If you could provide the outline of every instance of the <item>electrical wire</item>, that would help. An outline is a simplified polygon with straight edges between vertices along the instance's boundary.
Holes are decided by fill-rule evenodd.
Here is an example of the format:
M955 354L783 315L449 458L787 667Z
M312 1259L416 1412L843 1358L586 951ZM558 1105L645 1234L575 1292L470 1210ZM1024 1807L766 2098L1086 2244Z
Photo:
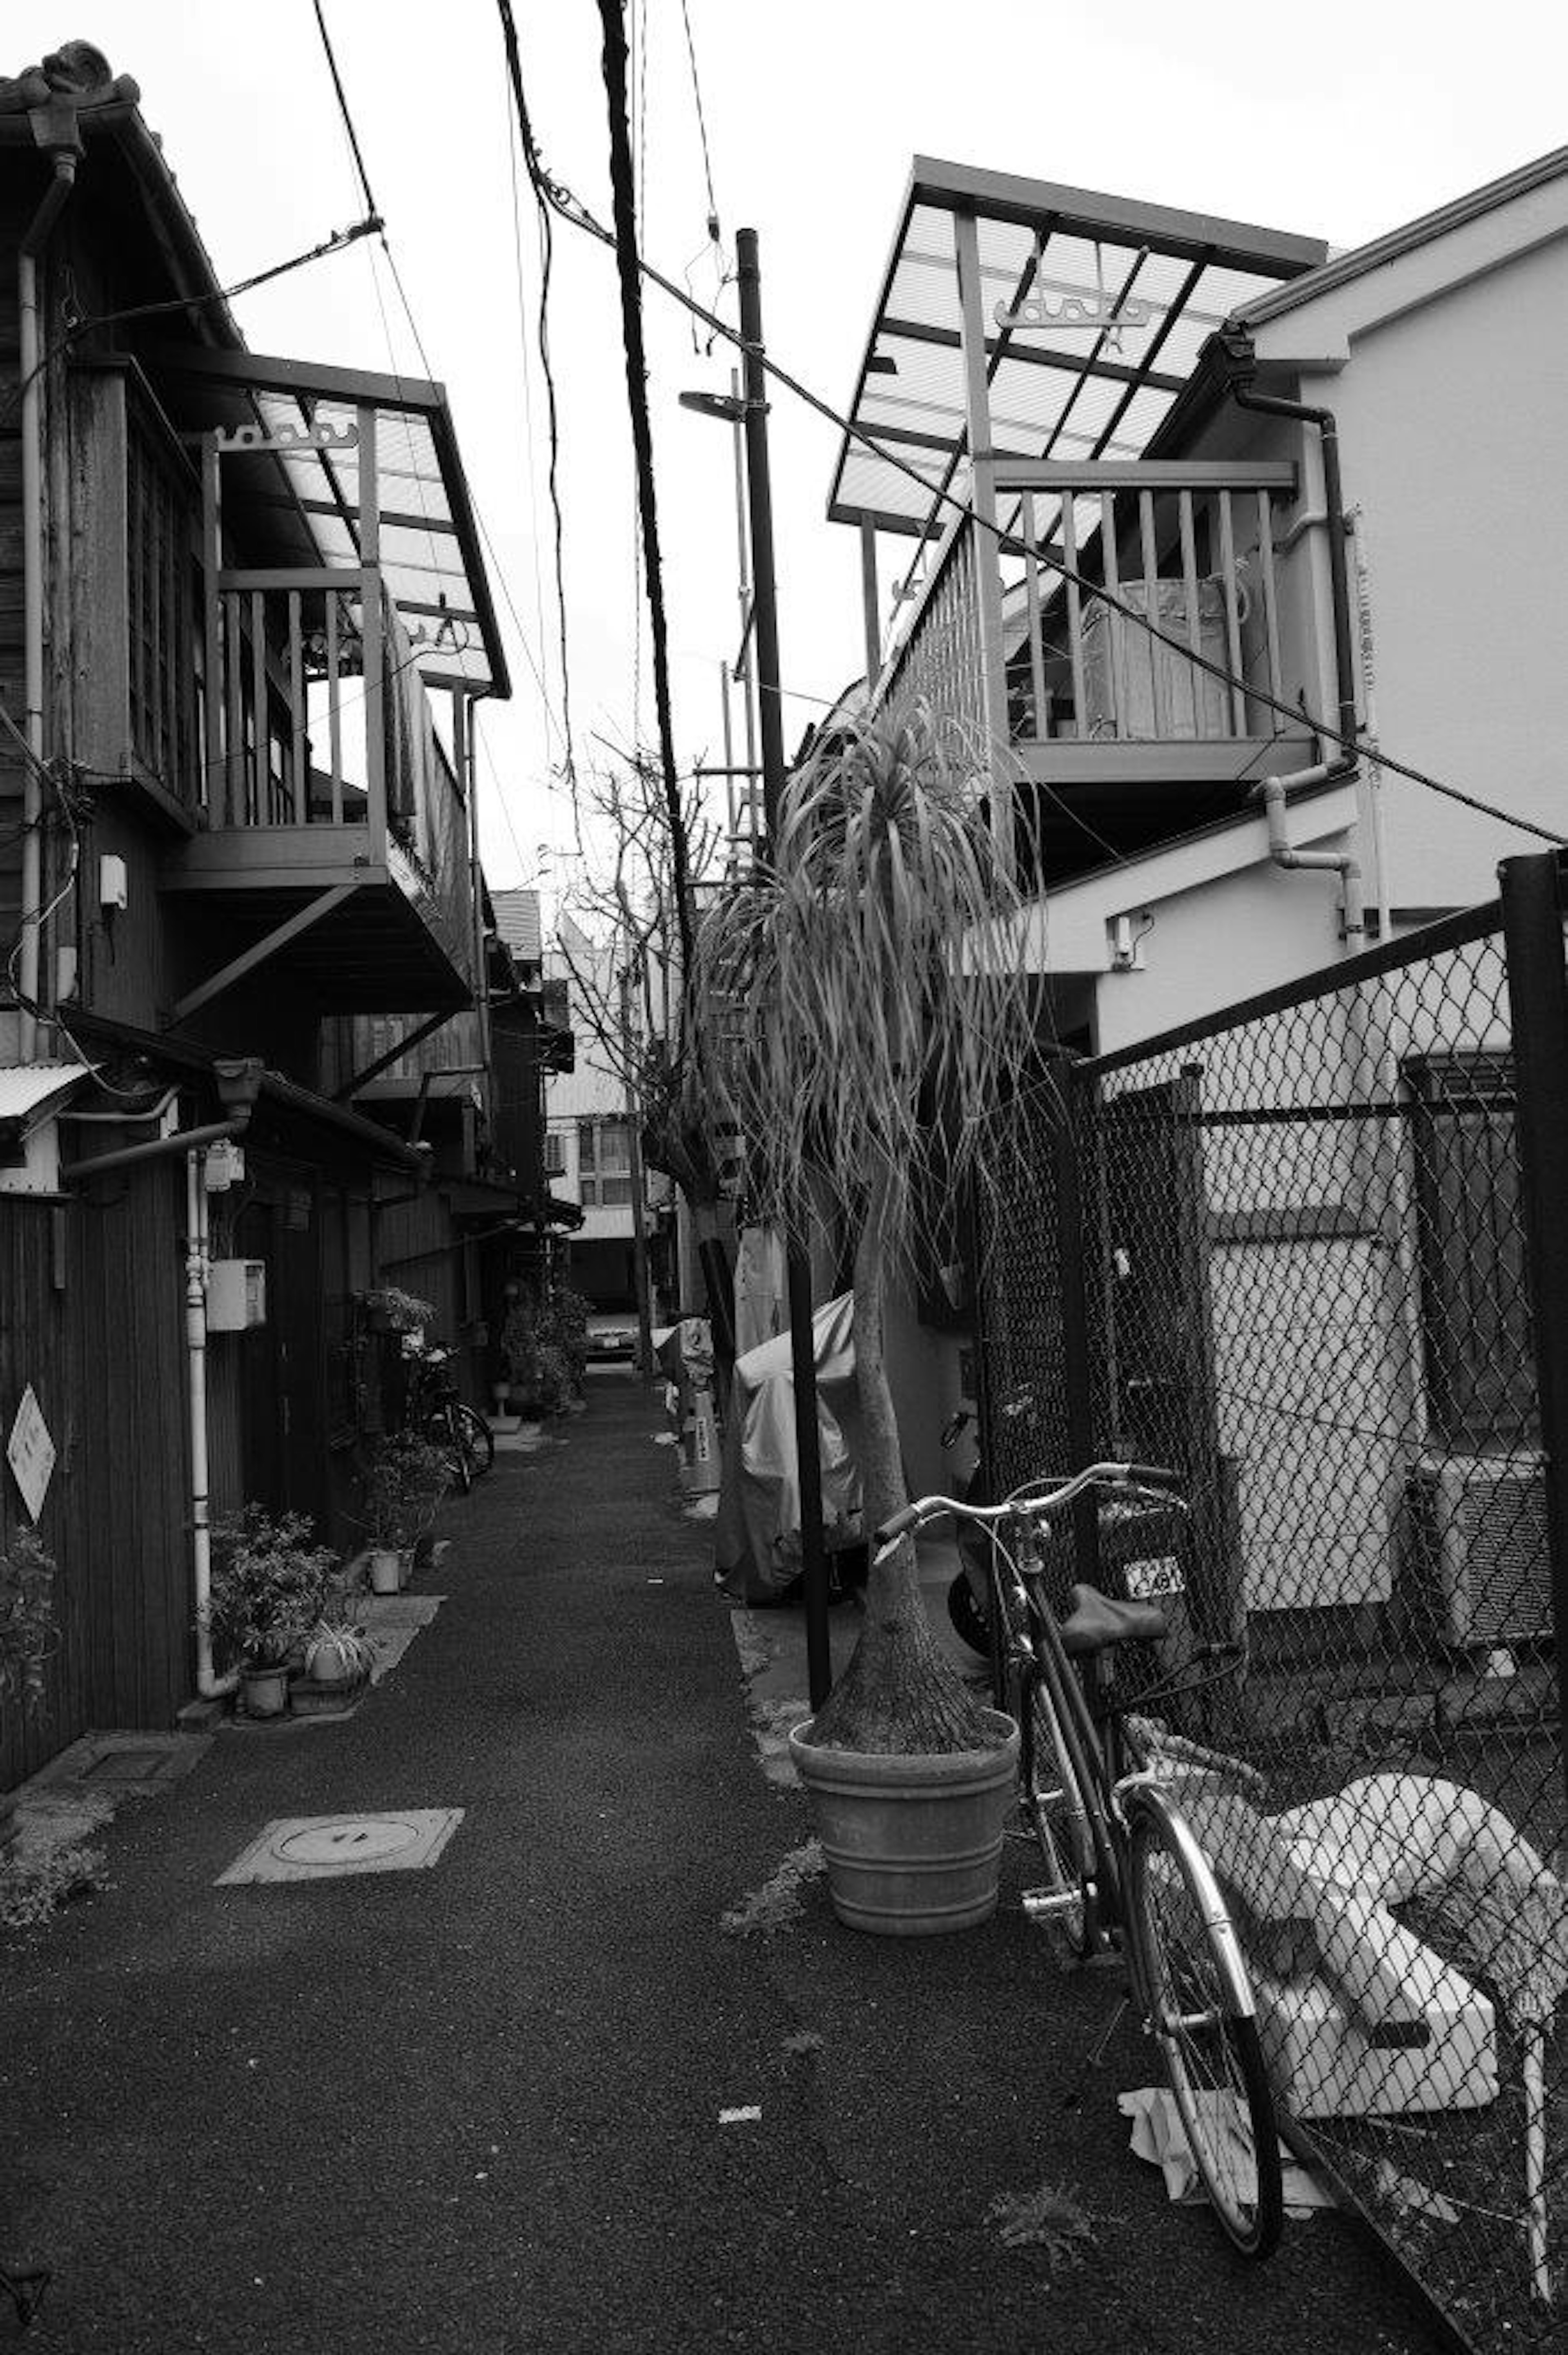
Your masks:
M1033 557L1065 581L1113 609L1149 636L1229 687L1240 689L1260 705L1310 730L1351 757L1364 750L1361 741L1311 712L1288 704L1192 649L1186 641L1165 633L1147 615L1046 549L1030 548L999 524L978 514L958 495L942 487L935 498L995 538L1000 553ZM928 498L932 485L916 468L853 420L848 419L760 348L756 355L766 373L847 437L914 482ZM613 248L614 238L563 184L550 177L535 147L522 97L520 68L514 66L514 82L527 165L539 201L576 228ZM1558 847L1568 847L1568 837L1486 801L1394 757L1380 743L1376 758L1383 770ZM742 335L639 255L638 270L664 293L704 322L715 336L747 350ZM497 0L504 25L511 26L510 0Z
M344 125L362 188L367 213L376 212L362 154L334 51L321 0L313 0L314 14Z
M373 213L344 230L333 232L326 240L309 250L250 275L228 287L204 294L190 294L127 307L76 320L48 346L26 376L15 387L0 413L0 430L11 425L28 389L39 377L57 364L81 337L101 329L135 320L227 304L295 270L343 250L365 237L381 232L384 223Z
M709 233L715 243L718 242L719 214L715 190L707 132L688 0L681 1L706 189Z
M565 778L576 815L577 799L577 774L571 713L571 693L564 567L564 521L559 493L559 428L558 407L550 355L548 315L553 264L552 207L546 196L523 84L515 24L509 0L498 0L514 101L527 172L535 197L541 240L541 280L537 327L537 341L547 396L548 484L555 527L555 562L559 637ZM604 240L613 248L614 240L606 234Z
M674 749L667 624L663 594L636 233L627 83L628 55L620 0L599 0L603 37L602 64L609 122L610 171L626 377L635 460L662 780L670 824L673 895L683 970L690 970L692 956L690 886Z
M325 19L323 0L313 0L316 21L352 159L371 211L376 209L371 200L366 165ZM476 509L476 520L490 563L499 581L526 662L537 687L547 729L554 724L548 687L483 518ZM388 235L383 227L380 242L413 344L427 380L434 380L435 372ZM372 267L373 282L391 371L400 389L403 382L373 251ZM427 498L428 486L423 475L415 475L432 570L439 573L441 568ZM510 810L497 781L497 791L504 821L521 858Z

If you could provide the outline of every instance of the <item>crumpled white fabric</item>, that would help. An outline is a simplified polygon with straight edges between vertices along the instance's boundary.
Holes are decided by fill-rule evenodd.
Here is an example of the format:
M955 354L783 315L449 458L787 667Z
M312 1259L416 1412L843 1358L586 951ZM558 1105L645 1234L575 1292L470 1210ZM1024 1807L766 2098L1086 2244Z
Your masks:
M1207 2196L1172 2094L1165 2087L1151 2087L1118 2094L1118 2107L1132 2122L1130 2147L1135 2156L1160 2169L1172 2202L1202 2202ZM1255 2165L1249 2124L1239 2098L1219 2092L1199 2092L1193 2096L1202 2115L1217 2119L1225 2135L1225 2147L1242 2201L1250 2202L1255 2196ZM1284 2197L1287 2215L1301 2215L1335 2204L1331 2192L1281 2147Z

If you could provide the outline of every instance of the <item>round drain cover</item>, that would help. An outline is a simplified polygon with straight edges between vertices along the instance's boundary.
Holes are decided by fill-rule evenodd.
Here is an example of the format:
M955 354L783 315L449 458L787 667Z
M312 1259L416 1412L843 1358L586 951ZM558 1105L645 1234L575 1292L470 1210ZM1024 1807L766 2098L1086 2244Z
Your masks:
M276 1843L274 1854L290 1864L333 1868L385 1860L398 1854L428 1836L418 1826L393 1817L353 1817L313 1826L290 1833Z

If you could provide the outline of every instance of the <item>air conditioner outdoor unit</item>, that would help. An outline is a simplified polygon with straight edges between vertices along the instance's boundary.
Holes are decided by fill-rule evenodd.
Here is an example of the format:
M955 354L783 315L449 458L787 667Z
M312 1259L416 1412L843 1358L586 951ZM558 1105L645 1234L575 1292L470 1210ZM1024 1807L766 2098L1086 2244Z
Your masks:
M1552 1632L1552 1582L1543 1458L1535 1450L1519 1449L1505 1455L1454 1455L1426 1457L1416 1466L1414 1478L1415 1565L1444 1642L1457 1647L1504 1646Z

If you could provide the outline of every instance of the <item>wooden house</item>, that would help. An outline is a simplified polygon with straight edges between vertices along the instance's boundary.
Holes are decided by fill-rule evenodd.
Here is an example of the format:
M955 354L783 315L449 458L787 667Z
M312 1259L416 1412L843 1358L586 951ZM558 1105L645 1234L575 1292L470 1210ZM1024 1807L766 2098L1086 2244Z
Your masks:
M191 1533L203 1516L202 1454L213 1514L249 1499L305 1510L336 1543L351 1540L357 1444L378 1419L379 1380L363 1295L386 1282L429 1298L476 1395L482 1377L485 1237L543 1212L543 1167L519 1171L500 1153L487 999L515 984L490 933L473 820L475 709L509 686L468 487L441 387L249 351L133 84L82 43L0 87L0 1418L9 1437L24 1401L55 1452L46 1493L30 1500L59 1569L61 1634L43 1721L0 1727L0 1788L89 1727L168 1725L195 1690ZM0 1531L30 1509L23 1487L5 1476Z

